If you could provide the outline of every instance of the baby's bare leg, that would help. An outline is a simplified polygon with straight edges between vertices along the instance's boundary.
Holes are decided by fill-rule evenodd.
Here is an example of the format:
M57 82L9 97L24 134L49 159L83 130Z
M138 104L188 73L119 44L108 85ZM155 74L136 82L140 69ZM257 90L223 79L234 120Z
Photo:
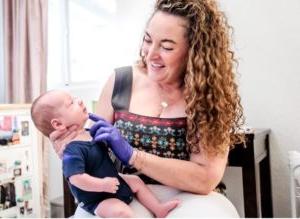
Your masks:
M107 218L130 218L134 217L134 213L130 207L127 204L120 200L115 198L109 198L111 199L107 199L98 204L98 205L95 211L95 214L100 217Z
M160 203L159 201L151 191L146 185L138 176L134 175L130 175L120 174L121 176L126 182L130 187L132 191L136 194L137 198L140 202L143 205L147 208L154 213L155 216L160 218L162 217L166 217L169 212L176 207L180 203L177 199L165 202L166 203Z

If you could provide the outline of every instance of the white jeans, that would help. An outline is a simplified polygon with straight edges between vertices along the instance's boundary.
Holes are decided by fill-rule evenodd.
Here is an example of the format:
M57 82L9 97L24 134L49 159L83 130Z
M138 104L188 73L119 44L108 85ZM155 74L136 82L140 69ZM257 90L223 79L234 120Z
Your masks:
M226 217L235 218L239 217L237 211L231 202L227 198L220 194L216 192L212 192L208 195L199 195L183 192L181 192L176 189L161 185L148 185L149 187L154 193L159 200L164 201L169 200L175 198L180 200L181 202L179 206L169 213L168 218L172 218L176 217L180 218L189 217L199 218L200 217L220 217L224 218ZM135 199L129 204L135 212L135 217L144 218L152 218L153 216L148 210ZM74 215L75 218L80 218L97 217L90 214L84 210L80 207L78 207Z

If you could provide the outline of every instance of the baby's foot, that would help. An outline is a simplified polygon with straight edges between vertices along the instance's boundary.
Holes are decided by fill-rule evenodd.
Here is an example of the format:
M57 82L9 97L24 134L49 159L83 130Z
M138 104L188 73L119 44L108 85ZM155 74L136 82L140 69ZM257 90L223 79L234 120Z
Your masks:
M163 202L160 206L160 208L156 213L155 211L155 216L158 218L163 218L167 216L169 212L175 208L180 204L180 200L176 199L173 200L169 201L168 201L164 203Z

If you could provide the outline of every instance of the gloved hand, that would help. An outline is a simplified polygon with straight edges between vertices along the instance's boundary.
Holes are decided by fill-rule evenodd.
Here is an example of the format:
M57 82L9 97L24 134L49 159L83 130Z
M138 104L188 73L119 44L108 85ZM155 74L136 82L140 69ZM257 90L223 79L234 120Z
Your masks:
M131 157L133 153L133 149L131 145L123 138L118 129L102 118L94 114L90 113L89 114L89 118L96 123L90 128L90 133L92 137L94 142L100 142L104 141L107 142L108 147L110 147L113 152L123 164L128 165Z

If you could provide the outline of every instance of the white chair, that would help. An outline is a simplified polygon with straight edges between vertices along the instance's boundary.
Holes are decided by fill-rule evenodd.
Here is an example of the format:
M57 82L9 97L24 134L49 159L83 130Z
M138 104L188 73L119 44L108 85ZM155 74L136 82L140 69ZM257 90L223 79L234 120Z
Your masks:
M170 218L190 218L188 217L197 218L238 218L239 216L236 209L230 201L224 196L216 192L211 192L208 196L194 195L189 193L181 192L173 188L171 188L161 185L149 185L149 187L161 201L165 201L173 198L177 198L183 202L167 216ZM153 216L149 211L138 202L134 198L134 200L130 205L133 209L135 213L135 217L144 218L152 218ZM78 218L85 218L96 217L84 211L81 207L77 207L76 211L73 217Z
M292 217L295 218L300 216L299 213L298 211L297 213L297 206L299 206L300 204L300 152L294 151L289 151L288 153L289 158L290 176L290 189Z

